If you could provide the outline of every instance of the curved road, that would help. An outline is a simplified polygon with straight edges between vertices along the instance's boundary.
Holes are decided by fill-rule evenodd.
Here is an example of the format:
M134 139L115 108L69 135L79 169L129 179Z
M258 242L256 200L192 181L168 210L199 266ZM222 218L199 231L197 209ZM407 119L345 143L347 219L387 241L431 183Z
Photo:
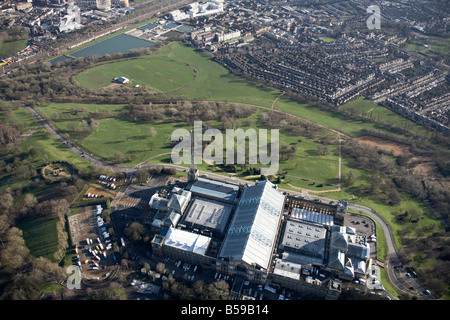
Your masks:
M387 222L373 210L367 207L356 204L349 203L347 208L360 211L368 215L379 223L384 231L387 247L387 258L385 264L389 280L396 290L402 293L425 299L438 299L440 298L432 294L425 294L425 289L415 278L407 276L407 272L403 268L394 243L394 238ZM124 172L128 175L133 176L141 164L134 167L129 167L113 165L105 162L92 156L91 154L87 154L79 148L75 146L59 134L37 110L30 106L25 106L36 118L42 127L46 129L50 134L79 156L84 158L92 163L104 166L110 168L115 171ZM202 174L206 174L208 177L233 183L247 184L250 182L232 177L224 179L223 175L216 174L208 172L199 172ZM335 200L318 196L311 196L304 193L279 188L280 190L291 194L304 197L306 199L319 199L324 202L336 201ZM174 168L179 171L187 171L186 167L170 164L164 164L164 166ZM153 165L146 165L147 168Z

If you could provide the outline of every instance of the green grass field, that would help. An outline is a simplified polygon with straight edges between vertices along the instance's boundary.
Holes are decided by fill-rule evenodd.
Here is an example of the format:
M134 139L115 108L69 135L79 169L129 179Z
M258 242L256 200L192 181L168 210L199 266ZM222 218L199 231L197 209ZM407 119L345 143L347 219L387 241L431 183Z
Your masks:
M135 165L150 157L163 153L170 152L172 148L168 145L172 133L178 125L171 123L157 123L153 124L145 123L131 123L125 120L117 119L107 119L101 121L98 131L92 134L81 142L82 147L94 154L109 161L113 160L116 151L120 151L126 156L130 156L135 155L136 157L133 161L122 163L125 165ZM157 133L152 138L149 134L150 127L153 127Z
M0 58L4 58L9 57L25 48L27 46L28 40L19 40L15 41L12 41L3 43L0 47Z
M323 41L323 42L330 43L336 41L336 38L328 37L324 37L319 39Z
M188 128L187 124L179 123L161 122L151 123L130 121L118 117L123 106L76 104L69 103L65 104L53 104L43 107L39 107L39 111L51 119L59 119L53 123L58 129L70 136L72 141L88 152L107 161L115 161L115 152L120 151L127 159L121 164L126 165L135 165L161 154L170 153L172 149L170 145L171 135L174 130L181 127ZM291 135L280 131L280 145L295 145L298 151L288 160L280 162L280 172L288 172L293 183L298 182L303 185L302 178L312 179L327 183L337 183L338 173L338 157L336 145L329 145L329 155L319 155L317 150L318 144L311 139ZM86 136L78 132L80 122L84 117L89 118L89 113L96 110L109 111L111 118L100 120L97 131L93 132ZM263 127L257 119L263 111L259 110L247 119L241 119L241 129L246 130L250 128L248 122L252 119L253 127L257 130ZM151 126L157 132L153 138L149 134ZM74 122L77 124L70 131L69 124ZM170 162L170 156L165 157L165 162ZM218 123L210 122L213 127ZM261 167L257 163L256 167Z
M190 82L192 78L194 67L198 72L198 76L194 83L179 91L170 94L173 96L181 96L191 99L240 102L269 107L280 92L274 89L268 89L240 78L231 74L221 65L213 61L207 53L198 52L191 47L179 42L173 42L161 48L154 54L137 59L118 62L92 68L80 73L76 78L81 85L88 87L97 86L95 80L91 81L89 77L96 71L101 74L108 74L108 69L115 70L122 67L124 71L129 71L129 79L145 78L149 87L164 91L168 88L172 90ZM165 82L165 78L172 79L176 69L184 65L182 77L185 81L178 81L178 86ZM121 75L117 70L102 78L107 79L102 85ZM161 68L157 65L162 61L171 61L165 64L167 68ZM150 75L154 69L159 72L156 76Z
M52 261L54 260L53 255L58 249L58 242L56 228L57 218L40 218L38 219L28 220L19 225L19 227L23 232L23 236L26 244L30 251L33 256L42 256Z
M128 67L131 79L144 72L135 68L148 66L147 71L151 71L152 61L176 61L177 63L191 66L199 72L196 80L188 86L176 92L171 93L170 96L181 96L186 98L245 103L268 108L272 107L283 112L314 121L326 127L337 130L354 137L363 135L363 128L383 129L375 123L326 110L282 96L279 90L266 88L258 84L247 81L230 73L221 65L213 61L208 53L197 51L191 47L180 42L172 42L151 55L132 60L128 60L95 67L81 73L77 79L82 85L93 86L88 77L96 70L103 74L107 73L106 69L115 70ZM135 122L131 127L127 122L117 119L107 119L100 122L99 130L86 138L78 139L78 143L90 152L107 160L112 160L112 150L116 147L127 156L133 156L134 160L125 164L135 164L157 155L172 151L164 145L168 140L167 136L174 128L169 125L158 124L158 137L152 142L143 136L149 125ZM302 138L295 156L300 161L289 161L280 165L281 172L287 171L292 184L304 187L308 185L318 188L310 182L306 182L303 178L336 185L338 171L337 146L330 146L330 154L326 156L318 155L316 142ZM415 132L426 133L424 128L369 100L361 97L340 107L344 109L353 109L357 115L375 119L382 122L410 128ZM150 159L150 162L170 162L170 157L163 156ZM282 136L282 140L289 144L297 141L299 137ZM148 77L148 85L156 88L155 79ZM163 78L172 73L170 68L164 70L161 76ZM67 129L64 122L57 122L61 129ZM360 181L365 181L365 176L361 173ZM343 163L342 172L346 172L347 168ZM322 185L323 190L332 188ZM85 106L89 111L93 106ZM177 66L169 64L169 68ZM105 77L110 79L111 75Z
M43 128L40 128L35 132L23 142L22 142L21 146L24 150L28 150L32 146L36 149L37 153L35 157L37 159L43 159L47 162L58 161L63 161L67 162L71 164L77 168L83 167L87 167L90 163L85 159L80 157L67 148L67 147L57 140L49 135Z
M125 105L105 104L91 104L69 103L50 103L35 108L48 119L54 121L60 130L65 131L69 131L67 124L70 120L76 123L75 130L79 127L78 122L83 119L87 119L92 118L92 114L98 113L102 113L105 118L116 117L124 110Z
M209 54L204 52L198 52L189 46L179 42L174 42L161 48L154 56L168 57L174 60L186 62L195 67L198 71L198 78L192 85L170 95L173 96L183 96L192 99L196 99L238 102L252 104L267 107L271 107L272 103L280 94L280 90L266 88L258 84L246 80L232 74L221 65L212 60Z
M189 84L194 79L195 73L194 69L188 64L166 59L159 59L143 57L142 58L101 65L87 70L76 77L77 81L87 87L95 89L107 86L114 83L114 79L123 76L130 79L131 85L143 85L160 92L168 92Z
M359 97L345 104L340 107L341 109L346 110L353 109L359 116L368 118L373 120L377 122L385 123L391 125L401 128L405 128L416 134L427 135L427 131L426 128L384 107L376 103L369 99L363 97Z
M443 38L429 36L427 39L420 40L407 44L406 47L410 50L421 53L428 56L432 57L441 56L450 56L450 41L447 39L441 39Z
M154 54L137 59L117 62L89 69L79 74L77 79L81 85L92 88L106 85L115 77L119 76L117 71L107 71L122 68L129 71L129 79L140 78L144 70L138 68L143 68L148 72L146 80L149 87L164 91L172 87L166 87L166 83L158 84L166 77L170 80L174 68L182 64L191 66L199 72L195 81L184 88L170 94L170 96L192 99L237 102L270 108L281 93L278 89L267 88L256 83L248 81L232 74L221 65L212 60L210 54L203 52L199 52L187 45L180 42L173 42L161 48ZM353 137L359 136L364 127L370 128L383 129L382 127L373 122L351 118L352 117L321 109L316 106L296 101L285 96L281 96L274 105L275 109L304 118L308 119L332 129L338 130ZM340 107L346 109L352 108L360 114L372 113L374 120L396 125L400 127L411 127L413 132L422 133L427 132L423 127L369 100L361 97ZM159 61L169 59L179 64L169 64L167 69L161 70L160 77L152 77L152 66L156 65L148 61ZM91 80L98 76L104 80ZM148 66L147 70L143 67Z

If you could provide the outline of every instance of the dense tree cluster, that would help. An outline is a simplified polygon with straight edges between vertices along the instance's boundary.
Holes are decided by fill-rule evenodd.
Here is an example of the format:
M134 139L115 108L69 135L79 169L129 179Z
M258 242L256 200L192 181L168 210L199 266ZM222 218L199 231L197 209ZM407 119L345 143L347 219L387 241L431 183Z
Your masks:
M226 281L220 280L210 283L206 284L204 281L200 280L195 281L192 285L187 283L183 281L178 281L171 275L168 276L168 281L164 282L162 286L163 291L166 298L170 295L171 299L172 298L183 300L224 300L228 299L229 295L229 286Z
M407 239L406 244L401 250L400 253L403 260L406 264L414 267L418 274L420 279L427 288L432 292L441 296L448 294L448 285L450 281L450 240L446 237L442 235L437 235L434 237L420 237ZM434 261L434 263L427 263L428 266L424 268L421 267L424 263Z
M396 157L396 161L389 158L390 154L384 154L378 150L353 140L345 143L342 148L343 155L351 159L353 165L366 171L371 175L365 188L350 188L357 194L363 195L365 194L377 197L389 205L394 205L401 202L402 198L397 190L408 193L412 198L421 200L429 206L444 225L449 225L450 199L450 192L437 183L425 176L415 173L411 170L415 165L414 158L425 157L436 164L443 176L447 176L445 168L449 166L448 157L448 151L443 150L441 146L430 144L428 140L421 138L407 138L390 133L371 130L365 130L372 135L409 146L409 152ZM401 237L405 243L400 252L404 264L415 267L423 284L433 292L439 295L447 294L447 285L450 280L448 242L448 227L442 231L436 230L434 224L419 227L420 214L412 209L393 213L397 222L403 225ZM349 173L343 176L343 182L349 185L354 181L354 175ZM413 236L413 235L434 232L432 237ZM424 261L434 261L428 266L424 268Z
M14 143L18 141L20 137L20 131L15 128L8 125L4 123L0 122L0 147L2 147L12 143Z
M167 103L161 103L151 102L147 104L130 104L123 110L123 116L134 121L143 121L154 122L162 120L170 122L181 122L192 123L196 120L206 121L211 120L220 120L224 127L232 127L234 122L239 119L246 118L254 113L255 109L248 106L235 103L230 103L207 101L185 101L173 102L167 101Z
M58 284L67 277L63 268L43 257L35 257L31 255L23 237L23 231L15 226L15 222L5 209L5 206L11 206L11 199L8 199L10 203L6 203L4 196L0 212L0 241L2 245L0 247L0 276L7 281L2 281L0 299L29 300L38 299L42 296L43 290L49 283ZM51 214L60 214L60 209L65 211L60 204L55 204L55 208ZM67 246L67 238L61 235L60 244L62 242L64 250ZM58 237L60 237L59 231L64 229L64 226L58 226ZM57 253L60 258L66 251ZM34 210L34 207L29 210Z

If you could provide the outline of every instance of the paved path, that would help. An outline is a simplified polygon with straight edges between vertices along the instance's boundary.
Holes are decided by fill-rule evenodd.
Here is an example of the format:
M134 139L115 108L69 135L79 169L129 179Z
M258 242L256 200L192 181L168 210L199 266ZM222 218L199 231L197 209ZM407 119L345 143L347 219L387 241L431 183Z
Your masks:
M407 278L396 249L393 236L388 224L384 219L373 210L367 207L356 204L349 203L347 208L363 212L368 215L380 224L384 232L388 252L385 264L389 280L396 290L402 293L426 299L438 299L437 296L424 294L425 288L417 281L413 278ZM133 167L128 167L109 164L88 154L84 153L81 149L73 145L63 137L41 116L37 110L30 106L25 106L37 119L42 127L46 129L49 133L66 146L73 152L84 158L92 163L101 165L110 168L115 171L121 172L125 172L131 176L133 176L140 165ZM246 185L251 183L250 181L242 180L235 177L225 177L221 175L213 173L200 171L201 175L206 175L211 178L237 184L242 184ZM279 190L293 195L297 195L311 200L318 199L324 202L328 203L335 200L314 195L310 195L304 192L298 192L280 188ZM165 167L175 168L176 170L186 172L188 167L170 164L164 164ZM153 165L147 165L144 167L150 167Z

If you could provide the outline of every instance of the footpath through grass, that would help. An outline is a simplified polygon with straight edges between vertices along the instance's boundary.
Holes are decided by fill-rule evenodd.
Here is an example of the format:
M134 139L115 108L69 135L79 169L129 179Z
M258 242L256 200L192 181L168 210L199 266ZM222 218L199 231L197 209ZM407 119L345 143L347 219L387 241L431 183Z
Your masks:
M128 60L110 63L88 69L77 76L77 80L81 85L91 88L97 88L109 85L114 78L122 75L127 76L132 80L132 85L139 82L146 85L150 88L162 92L166 92L179 88L176 92L171 92L169 96L189 99L225 101L249 104L269 108L273 107L278 110L310 120L329 128L340 131L353 137L361 135L363 128L385 129L376 122L392 125L402 128L409 128L416 133L425 134L426 130L421 126L369 100L360 97L340 107L343 110L347 111L351 109L355 111L355 117L332 111L322 109L317 106L296 101L286 96L280 96L282 91L267 87L231 74L226 68L214 61L209 53L199 51L181 42L172 42L150 55ZM197 78L193 81L193 67L198 71Z
M340 107L346 114L325 110L313 105L296 101L284 95L280 96L281 90L268 88L234 75L222 66L214 61L208 53L198 51L181 42L172 42L151 55L132 60L108 64L110 68L118 70L131 70L130 78L138 78L143 71L156 74L157 68L154 62L168 59L179 64L187 64L198 71L197 78L187 86L168 95L182 99L210 100L243 103L269 108L273 107L280 111L313 121L328 128L340 131L352 137L357 137L363 134L363 128L387 130L382 123L408 129L415 133L426 134L426 129L379 105L361 97ZM82 140L83 147L106 159L111 159L113 149L120 150L128 155L136 154L132 163L138 163L148 157L156 156L148 162L155 163L170 163L170 156L157 154L170 152L171 148L165 148L164 144L175 126L166 124L157 124L158 135L153 139L144 138L148 125L141 123L128 123L119 119L101 120L99 131ZM331 148L329 156L318 157L315 142L301 137L282 137L287 144L302 139L295 157L301 160L296 168L294 161L281 164L282 169L287 170L292 183L304 187L312 183L301 178L308 178L336 184L337 168L337 147ZM396 207L389 207L379 200L371 197L358 198L354 196L355 189L343 188L340 192L326 193L326 197L343 199L370 207L383 216L392 227L398 249L402 246L403 226L396 221L396 213L418 206L418 202L412 201L403 195L402 204ZM359 178L352 188L363 188L367 185L367 173L351 166L345 160L341 168L343 174L351 170ZM432 223L425 208L420 207L421 218L417 225L422 230ZM158 89L158 81L173 71L169 69L157 77L147 77L149 87ZM79 75L77 79L82 85L93 86L87 79L90 69ZM137 69L137 61L149 69ZM205 169L214 170L205 165ZM427 233L432 232L431 227Z

